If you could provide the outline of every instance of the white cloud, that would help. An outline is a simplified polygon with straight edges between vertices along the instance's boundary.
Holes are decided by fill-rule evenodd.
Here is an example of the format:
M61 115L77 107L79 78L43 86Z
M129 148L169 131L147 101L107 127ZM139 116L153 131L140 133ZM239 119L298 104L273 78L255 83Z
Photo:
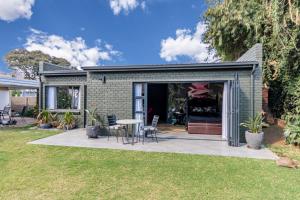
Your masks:
M30 19L31 15L32 15L32 11L31 9L33 5L35 0L0 0L0 19L6 21L10 22L15 20L19 18L23 18Z
M146 2L144 1L142 1L140 5L143 11L144 10L146 9Z
M190 58L195 62L211 62L215 60L213 52L209 52L208 48L209 46L203 42L202 37L206 30L206 26L201 22L199 22L194 33L189 29L176 29L176 35L175 39L170 37L161 41L161 46L160 57L165 60L169 62L178 60L178 57L183 56Z
M113 11L114 15L119 15L122 11L126 14L130 13L128 12L135 9L140 6L143 10L146 8L146 4L145 1L135 0L110 0L110 6Z
M67 40L60 36L56 35L50 35L46 33L39 30L34 29L30 29L31 33L29 37L27 37L26 42L24 46L28 51L39 50L43 52L52 56L64 58L70 62L72 66L78 66L76 67L85 66L92 66L97 65L101 63L101 61L109 61L113 59L113 57L118 57L121 53L118 51L114 50L112 45L108 44L102 44L101 40L99 39L96 40L96 45L93 47L88 47L85 41L82 37L77 37L71 40Z

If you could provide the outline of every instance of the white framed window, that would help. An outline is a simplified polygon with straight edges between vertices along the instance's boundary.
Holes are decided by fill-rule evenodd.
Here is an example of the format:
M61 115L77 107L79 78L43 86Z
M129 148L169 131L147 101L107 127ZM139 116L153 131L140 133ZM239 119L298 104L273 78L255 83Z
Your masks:
M46 86L45 94L46 104L46 108L50 110L57 109L80 109L80 86Z

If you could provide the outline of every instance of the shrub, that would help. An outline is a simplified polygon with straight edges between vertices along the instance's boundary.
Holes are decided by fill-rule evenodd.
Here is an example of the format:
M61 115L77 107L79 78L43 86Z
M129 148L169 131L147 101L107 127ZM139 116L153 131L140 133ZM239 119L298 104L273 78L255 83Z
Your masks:
M24 114L25 117L34 117L34 109L32 108L30 108L26 110Z
M66 112L63 117L61 121L61 125L62 127L67 129L67 130L71 129L75 127L75 123L76 119L74 116L72 112Z
M43 110L38 114L37 119L39 122L40 123L44 123L46 124L51 122L52 120L52 116L50 112L46 110Z
M287 144L291 144L298 145L300 144L300 118L297 114L297 116L290 116L288 119L287 124L284 130L284 134L285 138Z

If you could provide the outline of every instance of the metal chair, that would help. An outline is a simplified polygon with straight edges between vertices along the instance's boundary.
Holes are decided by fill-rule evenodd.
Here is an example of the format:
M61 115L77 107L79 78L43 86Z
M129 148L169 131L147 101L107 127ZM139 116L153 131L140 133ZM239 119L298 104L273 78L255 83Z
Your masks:
M24 120L26 109L27 111L27 106L23 106L22 111L20 112L13 113L15 114L12 116L17 117L21 117L21 120L24 122L26 122L25 118Z
M116 115L112 114L114 115L107 115L108 125L109 132L108 133L108 141L109 139L109 138L113 133L114 132L115 137L116 135L117 141L118 142L119 135L122 130L124 127L120 125L119 125L116 123L117 119ZM122 138L123 144L124 142L123 133L122 135L121 134Z
M141 129L143 132L143 145L144 143L146 133L150 133L152 137L153 141L155 136L155 138L157 143L158 143L157 133L158 129L157 130L157 125L159 118L159 116L158 115L154 115L151 126L147 126L141 127Z
M10 111L11 107L9 106L5 106L3 110L0 110L0 119L2 115L2 119L4 120L4 116L7 115L5 116L9 116L10 119Z

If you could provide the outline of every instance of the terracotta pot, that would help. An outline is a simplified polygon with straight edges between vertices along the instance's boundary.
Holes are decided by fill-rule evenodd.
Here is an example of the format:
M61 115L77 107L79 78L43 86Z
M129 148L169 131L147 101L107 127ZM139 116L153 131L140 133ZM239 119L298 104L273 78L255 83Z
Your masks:
M264 135L264 133L263 132L257 133L252 133L248 131L246 131L245 134L247 144L249 148L258 149L260 149L263 141Z

